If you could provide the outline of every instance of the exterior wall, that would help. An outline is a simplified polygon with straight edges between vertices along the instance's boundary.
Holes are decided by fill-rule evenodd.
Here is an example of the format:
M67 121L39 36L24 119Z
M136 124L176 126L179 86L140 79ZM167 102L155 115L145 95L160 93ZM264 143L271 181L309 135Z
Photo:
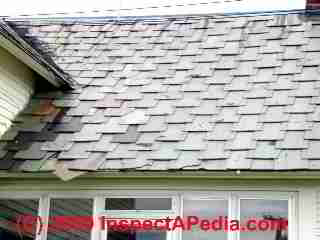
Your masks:
M174 193L179 194L187 192L196 195L200 192L223 191L250 191L254 192L258 191L291 192L297 193L297 200L294 204L294 214L298 226L296 230L297 238L289 238L293 240L320 240L320 180L234 180L228 179L226 180L212 179L128 179L107 178L105 179L86 179L81 177L68 182L63 182L60 180L39 179L31 180L24 179L8 180L4 179L0 181L0 195L10 194L24 196L34 196L38 193L45 194L61 194L65 197L80 196L78 195L92 197L99 195L103 195L107 196L113 191L125 194L134 194L139 191L149 194L154 194L159 192L166 193Z
M34 79L35 75L33 71L9 53L4 49L0 47L0 138L6 130L11 126L12 120L16 117L18 113L24 109L34 91Z

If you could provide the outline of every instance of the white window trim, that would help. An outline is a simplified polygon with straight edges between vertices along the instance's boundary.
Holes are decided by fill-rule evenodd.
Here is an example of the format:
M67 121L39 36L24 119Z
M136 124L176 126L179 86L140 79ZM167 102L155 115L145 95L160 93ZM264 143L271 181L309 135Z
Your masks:
M50 199L59 198L63 198L70 199L75 198L86 199L90 198L93 199L93 215L94 221L104 215L118 210L104 210L105 198L172 198L172 211L163 210L172 213L172 216L183 216L183 199L211 200L229 200L229 213L230 219L239 219L239 213L240 199L254 199L277 200L288 200L289 218L289 225L288 232L291 240L298 240L299 232L299 218L298 214L299 210L298 196L298 192L292 191L274 191L270 190L266 191L252 190L247 191L243 190L236 191L225 189L227 190L209 191L165 191L161 190L157 191L147 191L149 190L136 191L130 190L131 194L124 194L128 192L124 190L97 191L93 190L79 191L60 191L51 193L42 191L19 191L1 192L0 199L39 199L39 205L38 214L44 221L48 218L50 210ZM105 233L98 228L93 228L91 236L91 240L105 240ZM168 240L182 240L181 229L174 232L169 232L168 236ZM47 234L47 227L45 223L41 234L36 236L36 240L46 240ZM239 234L229 234L228 240L239 240ZM135 211L130 210L125 212L133 214ZM155 213L164 211L152 211Z

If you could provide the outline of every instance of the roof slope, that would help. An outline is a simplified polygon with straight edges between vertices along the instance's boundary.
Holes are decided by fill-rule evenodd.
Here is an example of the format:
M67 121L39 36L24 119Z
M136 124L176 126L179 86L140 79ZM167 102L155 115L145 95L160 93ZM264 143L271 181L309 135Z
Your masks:
M14 23L17 29L28 30L25 36L35 38L48 50L57 64L72 76L83 87L69 92L54 92L35 95L30 105L16 121L16 125L6 134L1 143L1 169L15 171L54 171L58 163L69 169L82 170L117 170L121 169L150 170L225 170L229 169L274 170L320 169L320 96L319 92L320 36L320 18L294 14L273 16L210 16L165 18L158 22L138 20L115 22L104 20L84 20L76 22L69 20L34 20Z

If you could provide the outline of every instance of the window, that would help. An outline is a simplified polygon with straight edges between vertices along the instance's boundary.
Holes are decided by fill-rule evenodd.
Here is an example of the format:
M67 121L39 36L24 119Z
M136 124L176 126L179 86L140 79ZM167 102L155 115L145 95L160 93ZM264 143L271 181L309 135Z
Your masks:
M20 239L31 240L194 240L209 240L213 239L226 240L297 240L297 194L293 192L225 191L212 191L202 192L198 191L182 192L153 192L149 194L145 191L127 195L120 195L121 191L112 191L107 193L103 191L95 192L86 191L82 193L73 192L69 193L40 194L23 193L21 198L17 198L18 193L0 194L0 240L16 240ZM167 222L162 220L168 219L176 220L179 216L185 224L189 216L198 218L198 223L187 229L185 225L178 227L172 231L174 221ZM20 216L34 216L32 224L25 224L22 229L18 228ZM127 220L124 230L116 224L122 220ZM201 220L208 220L209 223L201 224ZM238 224L230 224L232 220L237 223ZM61 216L60 222L55 220ZM239 227L232 229L230 225ZM142 223L148 223L143 227ZM279 227L279 223L285 224Z

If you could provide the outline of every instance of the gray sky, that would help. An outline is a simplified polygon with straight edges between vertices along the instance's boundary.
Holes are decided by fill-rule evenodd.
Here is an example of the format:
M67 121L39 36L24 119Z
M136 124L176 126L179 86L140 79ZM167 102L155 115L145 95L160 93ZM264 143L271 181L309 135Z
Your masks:
M16 16L22 14L54 13L57 12L70 12L83 11L87 12L81 16L102 16L111 15L111 12L103 11L103 10L108 9L131 8L169 5L207 2L211 2L214 0L30 0L26 1L18 0L11 0L3 2L0 11L0 15L5 16ZM129 11L113 12L113 15L150 15L173 14L187 14L206 13L229 12L265 11L272 10L278 10L301 9L305 7L305 0L243 0L239 2L236 0L230 0L229 4L226 0L215 0L224 2L219 4L199 5L195 6L175 7L168 8L162 7L154 9L134 10ZM99 13L93 13L92 10L99 10ZM70 14L71 16L75 16L75 14Z

